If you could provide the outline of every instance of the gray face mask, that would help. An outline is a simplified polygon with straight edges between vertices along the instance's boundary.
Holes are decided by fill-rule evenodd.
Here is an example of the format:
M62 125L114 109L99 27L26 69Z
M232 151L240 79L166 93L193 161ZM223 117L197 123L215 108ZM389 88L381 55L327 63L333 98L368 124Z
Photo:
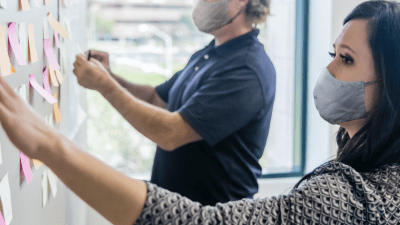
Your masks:
M368 113L366 112L364 96L365 94L365 87L373 84L379 82L379 80L365 83L364 81L350 82L346 82L338 80L329 72L327 68L323 68L320 75L313 92L316 107L322 118L331 124L338 124L344 122L365 118L367 117Z
M192 16L194 22L198 29L203 32L209 33L222 27L232 22L245 8L244 6L233 18L230 17L229 12L229 3L233 0L221 0L213 2L207 2L204 0L196 0L193 7Z

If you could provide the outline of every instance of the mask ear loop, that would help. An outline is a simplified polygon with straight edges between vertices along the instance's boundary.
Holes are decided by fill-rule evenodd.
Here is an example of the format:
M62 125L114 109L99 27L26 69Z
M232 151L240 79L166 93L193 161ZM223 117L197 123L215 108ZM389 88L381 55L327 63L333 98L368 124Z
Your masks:
M379 82L382 80L379 79L374 81L369 82L365 82L364 87L366 87Z
M233 20L241 14L245 9L248 3L247 4L243 6L241 10L232 18L230 20L228 24L232 22L233 22Z

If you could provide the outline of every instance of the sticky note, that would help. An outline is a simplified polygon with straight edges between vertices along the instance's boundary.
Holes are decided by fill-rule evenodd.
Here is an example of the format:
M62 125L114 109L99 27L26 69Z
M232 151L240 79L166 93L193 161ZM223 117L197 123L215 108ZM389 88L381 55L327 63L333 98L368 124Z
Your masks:
M41 165L42 166L44 164L40 161L36 159L33 159L33 162L36 169L39 169Z
M50 103L51 104L53 104L58 101L52 97L51 94L50 94L46 91L39 85L35 79L35 75L33 74L29 75L30 83L34 89Z
M60 67L58 63L56 57L55 59L55 55L53 51L50 43L50 39L44 39L44 47L45 53L50 64L53 69L56 70L60 69Z
M21 48L19 44L16 32L16 24L15 22L11 22L8 27L8 33L9 41L11 45L11 47L15 55L19 65L26 65L26 59L22 53Z
M48 21L47 17L43 17L43 30L44 34L43 39L49 39L49 30Z
M19 23L19 29L18 33L19 37L19 42L21 49L23 55L25 59L28 59L28 42L26 34L25 26L25 22L21 22L23 23Z
M34 26L33 24L29 24L28 27L28 31L29 47L29 51L30 59L32 63L38 61L37 51L36 48L34 32Z
M57 123L60 123L61 121L61 115L58 104L57 102L53 104L53 112ZM53 97L56 99L57 99L57 93L54 93Z
M22 152L20 152L20 157L22 168L28 184L29 184L33 177L33 175L30 167L29 158Z
M5 8L3 9L7 8L7 0L0 0L0 7Z
M55 74L60 85L63 81L63 77L60 71L61 70L55 70Z
M36 7L39 7L40 9L39 1L37 0L35 0Z
M2 164L2 157L1 144L0 145L0 164Z
M5 30L5 26L0 26L0 64L1 72L2 76L7 76L13 73L12 71L14 71L11 65L10 59L8 54L8 50L6 42Z
M43 208L44 208L47 202L48 198L48 181L47 170L44 170L42 177L42 182L43 198Z
M50 95L51 93L51 89L49 84L48 71L47 67L46 66L43 70L43 87Z
M27 11L31 10L30 7L29 1L27 0L20 0L21 2L22 7L23 11Z
M47 5L51 5L52 3L52 1L50 0L45 0L45 4Z
M0 225L6 225L5 219L4 218L2 214L1 213L0 211Z
M54 28L57 33L59 33L64 39L67 35L68 37L68 31L56 20L55 19L50 12L46 15L48 15L48 21L50 25Z
M53 116L53 110L49 116L49 126L54 127L54 126L53 119L54 121Z
M27 102L27 98L26 95L27 97L26 85L24 84L22 85L20 85L18 92L19 96L23 99L24 102Z
M48 175L47 173L49 181L53 196L55 199L57 192L57 176L51 171L53 170L48 169Z
M69 7L69 0L62 0L62 2L65 7Z
M6 224L9 225L11 222L13 217L12 212L11 194L10 189L9 181L8 176L8 172L2 179L0 185L0 195L3 208L4 216L3 214Z
M50 64L49 67L49 72L51 81L53 85L54 86L58 87L59 85L56 79L55 73Z
M58 34L55 30L54 32L54 37L56 44L57 47L60 48L60 46Z

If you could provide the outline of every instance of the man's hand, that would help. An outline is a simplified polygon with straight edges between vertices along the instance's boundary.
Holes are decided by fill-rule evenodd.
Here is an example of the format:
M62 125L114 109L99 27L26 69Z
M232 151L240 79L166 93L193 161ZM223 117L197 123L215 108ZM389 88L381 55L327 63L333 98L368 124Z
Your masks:
M91 57L98 60L108 71L110 71L109 62L109 54L106 52L99 51L95 50L91 50ZM84 53L87 55L88 55L88 51Z
M62 135L52 128L45 124L45 121L38 116L33 110L30 105L27 104L18 96L4 79L0 76L0 122L4 130L12 143L21 151L30 158L38 159L46 163L49 158L49 154L62 139Z
M110 74L107 69L103 66L101 62L92 57L89 62L84 55L78 54L74 63L74 68L73 72L76 76L79 84L84 87L93 90L100 91L112 78Z

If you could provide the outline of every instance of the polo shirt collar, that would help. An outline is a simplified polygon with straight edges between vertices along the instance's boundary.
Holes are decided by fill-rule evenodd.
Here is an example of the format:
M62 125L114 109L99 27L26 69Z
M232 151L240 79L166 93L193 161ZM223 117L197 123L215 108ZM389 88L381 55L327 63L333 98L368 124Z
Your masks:
M259 29L253 29L253 30L245 34L235 38L223 44L216 47L215 46L215 39L212 40L208 46L213 50L214 50L221 55L224 55L229 54L246 45L252 40L256 39L259 34Z

